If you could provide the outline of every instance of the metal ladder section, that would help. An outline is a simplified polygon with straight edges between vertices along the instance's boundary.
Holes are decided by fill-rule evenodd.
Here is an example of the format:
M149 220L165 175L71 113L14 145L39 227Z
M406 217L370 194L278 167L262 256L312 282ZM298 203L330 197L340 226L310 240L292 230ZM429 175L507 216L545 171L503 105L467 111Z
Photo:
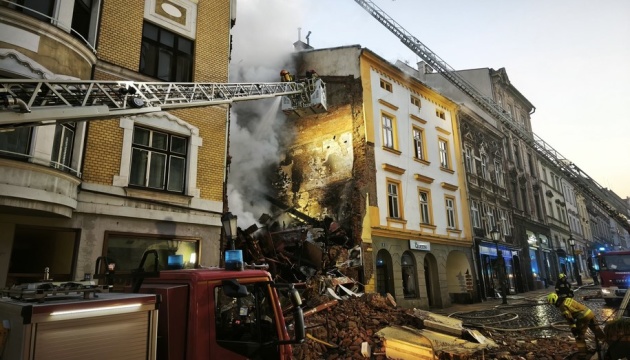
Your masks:
M369 13L403 42L406 46L460 90L472 98L474 102L500 121L507 128L514 133L531 147L542 157L563 173L573 184L594 201L605 209L609 215L619 223L624 229L630 233L630 224L627 217L604 199L608 197L605 189L598 184L585 173L536 135L517 122L499 105L491 98L484 95L462 77L450 66L415 37L406 30L370 0L353 0Z
M42 125L58 121L75 121L88 118L101 117L110 117L159 111L167 109L218 105L241 101L252 100L303 93L307 90L305 84L296 82L266 83L236 83L232 84L210 83L185 83L118 81L49 80L0 79L0 107L16 107L21 112L5 111L0 112L0 126L5 127L31 126Z
M627 289L624 297L618 310L616 315L616 319L619 319L624 316L624 315L627 310L628 304L630 301L630 289Z

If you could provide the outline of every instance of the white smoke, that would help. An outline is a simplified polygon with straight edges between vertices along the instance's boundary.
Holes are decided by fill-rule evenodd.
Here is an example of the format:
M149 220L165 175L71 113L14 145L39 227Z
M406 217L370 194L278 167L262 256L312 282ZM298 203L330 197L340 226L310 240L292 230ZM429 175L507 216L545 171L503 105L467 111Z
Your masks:
M287 120L280 110L280 97L271 99L236 103L232 106L229 150L232 157L227 187L229 208L231 212L239 217L239 225L245 228L256 223L262 213L268 213L268 203L262 199L262 195L269 192L269 181L263 171L269 164L277 163L279 156L279 148L283 137L290 136L285 124ZM298 31L302 10L301 1L273 0L239 0L236 15L236 23L232 31L232 41L233 47L230 66L230 82L280 82L280 70L285 69L295 73L291 58L294 42L298 40Z

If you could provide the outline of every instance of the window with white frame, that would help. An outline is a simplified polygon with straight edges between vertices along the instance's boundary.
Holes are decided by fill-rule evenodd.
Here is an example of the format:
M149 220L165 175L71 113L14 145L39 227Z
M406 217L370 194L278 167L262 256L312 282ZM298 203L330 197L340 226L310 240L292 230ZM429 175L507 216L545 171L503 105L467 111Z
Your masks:
M423 224L430 224L432 223L431 219L430 204L429 192L425 190L419 190L419 196L420 218L420 222Z
M449 164L450 166L449 160L448 143L447 141L443 139L439 139L438 143L440 160L440 165L442 168L449 169Z
M415 106L419 109L421 108L421 102L419 98L412 95L411 94L410 99L411 104Z
M483 154L481 154L480 158L481 172L481 176L483 179L487 179L488 178L487 165L487 155Z
M496 184L502 187L504 186L504 174L502 164L499 160L495 160L494 164L495 170L494 168L496 180Z
M455 199L451 197L446 197L445 200L446 214L447 224L447 228L452 229L456 229L457 227L456 209L455 206Z
M390 218L397 219L401 219L400 209L399 184L394 182L387 182L388 198L388 214Z
M464 155L466 171L470 173L474 173L475 164L473 158L473 150L471 146L467 145L465 145L464 150Z
M472 224L474 228L481 228L481 219L479 211L479 205L478 201L474 200L472 201L471 202L471 210Z
M185 176L186 170L187 144L188 138L150 129L136 126L133 135L133 144L129 184L135 186L180 193L184 193Z
M492 231L495 227L496 229L496 220L494 216L494 209L491 207L486 205L486 219L489 229L487 230Z
M51 157L51 166L64 171L70 169L71 165L73 150L76 127L76 123L64 123L62 124L57 124L55 128L55 132Z
M499 211L499 219L503 233L503 235L507 236L511 235L511 230L510 223L507 212L505 210L501 209Z
M382 122L383 142L383 146L389 148L394 149L394 119L384 114L382 116Z
M414 127L412 133L413 133L414 153L415 158L421 160L427 160L425 159L424 150L424 133L421 129Z

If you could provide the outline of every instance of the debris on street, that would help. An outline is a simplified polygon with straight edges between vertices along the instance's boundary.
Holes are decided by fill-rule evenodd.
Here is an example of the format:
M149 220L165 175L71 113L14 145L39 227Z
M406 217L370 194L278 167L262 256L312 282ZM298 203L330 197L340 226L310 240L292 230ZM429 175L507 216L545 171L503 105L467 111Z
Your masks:
M461 320L419 309L402 309L391 294L364 293L360 278L363 264L361 247L353 242L341 225L329 217L320 222L290 208L291 222L266 214L259 219L261 226L253 225L244 230L239 229L235 244L237 249L243 250L244 261L249 264L268 264L270 273L276 282L292 283L300 291L303 300L307 337L304 343L293 346L294 359L354 359L367 358L381 360L387 359L512 360L563 360L575 351L574 341L569 335L547 336L525 331L505 332L483 327L472 328Z

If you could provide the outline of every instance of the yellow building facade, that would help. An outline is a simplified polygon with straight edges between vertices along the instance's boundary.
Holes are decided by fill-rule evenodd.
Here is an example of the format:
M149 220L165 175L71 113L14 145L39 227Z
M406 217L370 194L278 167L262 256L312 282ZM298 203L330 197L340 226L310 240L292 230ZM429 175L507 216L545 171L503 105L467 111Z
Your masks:
M219 265L221 249L221 218L224 208L229 108L224 105L182 109L108 119L25 128L0 134L0 178L0 223L5 230L0 236L2 247L10 250L0 254L0 286L40 279L46 267L54 279L62 281L82 279L93 273L96 259L104 255L121 273L137 267L143 252L150 249L160 253L159 267L168 268L168 258L182 259L185 267ZM227 82L234 1L149 0L143 1L96 1L89 2L43 1L29 8L18 4L3 4L0 8L0 22L11 29L12 38L0 43L0 77L19 79L75 79L100 81L185 82Z

